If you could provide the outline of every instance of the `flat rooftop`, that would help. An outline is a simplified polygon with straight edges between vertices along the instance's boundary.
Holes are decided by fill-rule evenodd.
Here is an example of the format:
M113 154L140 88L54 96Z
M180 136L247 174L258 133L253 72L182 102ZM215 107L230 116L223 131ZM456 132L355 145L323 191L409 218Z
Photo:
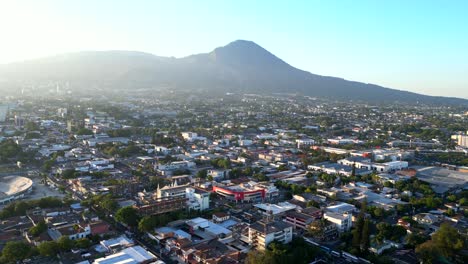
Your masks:
M425 167L417 169L416 176L419 179L432 185L435 192L439 193L443 193L455 187L462 186L468 183L468 173L446 169L447 168L435 167Z

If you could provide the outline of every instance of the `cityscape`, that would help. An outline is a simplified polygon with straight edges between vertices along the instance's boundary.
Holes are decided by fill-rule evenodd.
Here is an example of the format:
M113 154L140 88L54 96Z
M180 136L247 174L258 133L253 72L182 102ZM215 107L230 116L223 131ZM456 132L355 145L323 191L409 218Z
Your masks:
M205 53L175 57L132 51L83 51L3 63L0 55L0 263L123 264L204 263L208 264L353 263L400 264L423 263L468 263L468 96L462 87L457 94L446 94L442 88L426 94L416 90L402 90L311 73L294 67L251 40L236 40Z

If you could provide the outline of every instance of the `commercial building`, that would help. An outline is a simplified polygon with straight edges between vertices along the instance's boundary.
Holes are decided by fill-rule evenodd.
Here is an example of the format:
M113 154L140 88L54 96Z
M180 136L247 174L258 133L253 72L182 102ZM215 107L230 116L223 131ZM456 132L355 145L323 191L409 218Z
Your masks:
M270 185L266 186L255 182L251 182L243 183L236 185L229 182L224 184L217 184L213 186L213 191L219 195L225 197L226 199L238 202L257 202L274 198L278 195L278 189L274 185Z

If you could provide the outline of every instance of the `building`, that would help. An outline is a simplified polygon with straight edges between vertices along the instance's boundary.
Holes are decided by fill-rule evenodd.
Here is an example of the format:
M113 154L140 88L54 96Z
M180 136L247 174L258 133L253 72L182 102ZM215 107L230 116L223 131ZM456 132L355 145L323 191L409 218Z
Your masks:
M316 219L314 217L308 214L303 213L295 211L288 211L290 212L286 212L285 217L283 221L293 226L294 229L298 229L307 230L308 226Z
M394 148L395 147L419 147L434 148L443 145L437 142L433 142L413 141L408 141L396 140L388 143L387 143L390 147Z
M256 248L258 250L265 250L271 242L276 241L285 244L292 242L293 232L293 226L282 221L275 221L269 222L265 220L261 220L249 226L248 231L248 236L249 244Z
M33 183L31 179L25 177L17 176L7 176L3 177L0 177L0 204L5 204L15 200L23 198L26 194L32 191Z
M209 209L210 205L210 197L211 193L207 191L197 188L193 188L189 187L185 189L186 193L186 198L188 199L187 204L188 202L188 208L191 210L196 210L203 211Z
M189 187L188 183L187 185L181 185L179 186L175 180L172 185L168 185L161 188L158 186L155 193L157 198L168 198L166 197L173 198L187 197L186 191L186 187L187 189Z
M181 134L184 139L185 140L189 142L198 141L196 140L205 141L206 139L206 137L198 136L198 134L194 132L182 132Z
M430 184L432 189L438 194L443 194L450 191L454 192L461 189L466 188L468 181L468 173L459 171L450 170L445 168L437 167L424 167L417 170L416 177L420 180L426 182Z
M72 240L80 239L81 238L85 238L91 235L91 228L89 224L82 224L70 223L63 225L59 225L62 223L54 223L53 222L52 227L48 228L47 232L52 239L57 241L60 237L65 236L71 239Z
M237 185L217 185L213 186L213 191L219 195L229 200L239 202L250 202L261 201L265 199L266 195L266 189L262 188L250 183L244 183Z
M347 213L342 213L344 214L332 212L327 212L324 214L324 218L329 221L333 223L337 228L340 233L346 232L350 230L352 226L352 215Z
M109 264L126 263L143 264L147 263L151 263L157 260L156 256L150 252L146 250L140 246L132 246L134 247L129 247L122 250L114 254L101 258L97 259L92 263L97 264Z
M297 139L296 142L298 148L308 147L313 145L315 144L315 140L311 139Z
M286 202L281 202L283 203L273 204L266 204L262 203L253 205L258 209L258 211L266 215L272 214L270 215L282 215L286 212L294 210L298 207L297 206L293 204Z
M9 109L9 106L7 105L0 105L0 123L3 122L5 122Z
M174 198L170 198L166 197L166 198L155 199L147 201L141 205L137 205L134 207L138 210L139 214L144 216L151 215L155 215L185 209L187 208L187 198L183 197Z
M456 141L457 145L464 148L468 148L468 135L452 135L451 138Z
M342 159L337 162L342 165L351 166L349 167L355 166L356 170L364 170L380 172L385 172L401 170L407 168L408 168L408 162L404 161L393 161L382 163L374 163L370 162L370 159L362 157L349 157L351 158Z
M326 207L326 211L331 212L343 214L346 213L351 214L356 211L356 207L354 205L346 203L338 203L340 204L333 205Z
M203 218L199 217L186 221L186 224L189 228L189 233L193 235L194 234L201 237L213 237L224 238L231 237L232 235L232 231L220 225ZM202 233L206 233L208 235L206 235Z

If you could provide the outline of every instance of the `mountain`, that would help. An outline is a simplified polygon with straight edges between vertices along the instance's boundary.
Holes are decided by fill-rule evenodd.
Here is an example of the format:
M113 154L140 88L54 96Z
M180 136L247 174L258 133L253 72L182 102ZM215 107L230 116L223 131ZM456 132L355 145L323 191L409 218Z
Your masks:
M175 90L189 90L205 92L233 92L256 93L290 93L341 100L354 100L372 102L395 102L468 105L468 99L428 96L410 92L386 88L376 85L344 80L339 78L316 75L293 67L253 42L242 40L237 40L223 47L219 47L209 53L197 54L182 58L166 57L161 57L146 53L130 51L99 51L71 53L40 59L8 64L0 66L0 80L9 82L20 81L34 82L49 81L68 81L73 83L90 84L103 83L114 89L129 89L145 87L149 87L157 89L163 87Z

